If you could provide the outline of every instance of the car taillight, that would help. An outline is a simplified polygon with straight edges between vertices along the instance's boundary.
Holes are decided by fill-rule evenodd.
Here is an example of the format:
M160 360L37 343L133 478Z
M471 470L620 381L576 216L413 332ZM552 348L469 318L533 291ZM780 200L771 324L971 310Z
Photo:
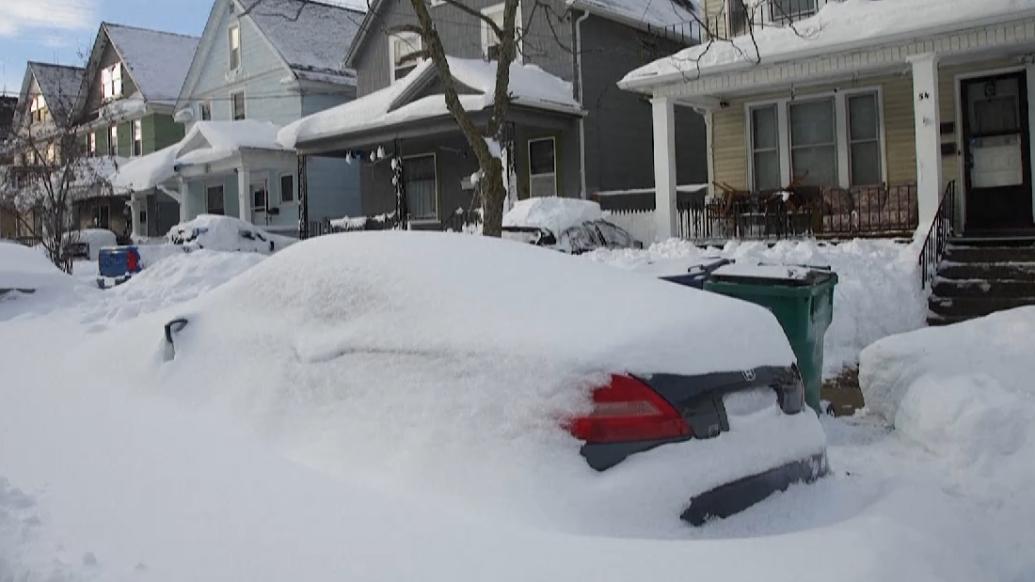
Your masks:
M629 376L613 375L609 385L593 391L593 409L588 415L573 419L569 426L570 433L578 439L591 443L605 443L670 439L690 436L690 428L679 412L650 387Z
M137 251L132 249L127 252L127 271L131 273L136 273L139 269L139 255Z

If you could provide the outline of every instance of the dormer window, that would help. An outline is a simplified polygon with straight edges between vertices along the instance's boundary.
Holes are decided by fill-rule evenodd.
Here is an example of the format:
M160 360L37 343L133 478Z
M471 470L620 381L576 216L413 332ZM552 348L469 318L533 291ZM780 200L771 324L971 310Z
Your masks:
M121 63L117 63L108 67L104 68L101 72L102 94L105 101L120 98L123 94L122 71Z
M229 36L229 70L234 71L240 67L241 61L241 42L240 29L239 25L234 25L229 28L228 34Z
M46 119L47 113L47 107L44 99L42 95L36 95L32 97L30 104L30 116L33 123L41 123Z
M404 77L410 72L416 68L418 64L424 60L420 54L423 48L422 38L413 32L402 32L389 35L389 51L391 80L394 82Z

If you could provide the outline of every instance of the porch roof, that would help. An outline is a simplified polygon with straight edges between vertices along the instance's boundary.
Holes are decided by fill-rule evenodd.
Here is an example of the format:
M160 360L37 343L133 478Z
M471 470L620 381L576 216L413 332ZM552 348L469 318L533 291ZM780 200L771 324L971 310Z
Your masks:
M150 190L176 177L183 167L215 163L233 158L243 150L291 151L276 142L276 136L280 128L272 123L253 120L241 120L232 122L197 122L180 142L151 154L136 159L120 167L112 179L112 186L116 192L128 192Z
M450 116L442 93L422 93L437 80L437 71L431 61L424 61L402 79L387 87L347 103L303 118L285 127L278 135L279 142L285 147L302 149L308 144L331 139L339 139L376 130ZM510 73L510 97L513 105L578 116L583 113L580 105L574 98L571 84L542 70L538 66L512 63ZM448 58L451 73L463 90L459 100L468 112L482 111L492 106L495 81L496 63L475 59Z
M880 72L905 66L913 56L932 52L947 57L990 54L1011 48L1035 46L1035 0L847 0L827 3L817 14L790 27L776 27L756 30L754 36L741 36L730 42L703 43L629 72L618 84L624 89L674 97L684 97L693 102L695 97L717 96L803 82L819 82L840 76Z

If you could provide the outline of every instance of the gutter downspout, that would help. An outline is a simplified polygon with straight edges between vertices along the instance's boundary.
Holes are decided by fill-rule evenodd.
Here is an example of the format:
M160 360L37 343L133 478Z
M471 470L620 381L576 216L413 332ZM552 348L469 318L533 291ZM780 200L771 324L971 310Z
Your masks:
M578 101L581 108L585 111L584 96L584 88L582 74L583 64L581 34L581 23L590 16L589 11L583 11L582 15L575 19L574 26L575 40L576 76L578 87ZM581 175L581 198L585 200L588 196L586 182L586 156L585 133L585 115L579 117L579 131Z

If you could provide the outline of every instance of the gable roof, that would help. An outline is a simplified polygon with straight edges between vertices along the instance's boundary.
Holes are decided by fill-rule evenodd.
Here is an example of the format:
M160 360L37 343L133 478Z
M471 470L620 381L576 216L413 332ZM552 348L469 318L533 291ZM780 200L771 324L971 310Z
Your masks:
M565 5L569 8L583 11L639 29L662 35L681 37L690 35L695 13L701 15L700 0L565 0ZM345 58L345 65L352 67L360 48L366 43L373 28L373 21L384 4L384 0L372 0L369 10L360 26L359 31Z
M293 148L300 143L355 134L362 132L406 124L417 120L449 116L443 93L423 94L423 89L433 86L439 75L432 61L424 61L402 79L387 87L344 104L305 117L285 127L277 137L283 146ZM582 115L581 106L573 97L571 84L544 71L536 65L512 63L510 71L510 96L512 104L573 115ZM481 111L492 106L494 98L496 63L482 60L447 57L454 79L466 90L459 99L467 111Z
M355 85L355 73L345 66L345 57L363 21L364 12L353 8L310 0L237 0L238 5L254 23L296 75L306 79Z
M18 120L29 106L28 94L34 78L52 116L58 124L65 124L74 108L81 89L84 72L83 68L30 61L27 66L20 97Z

